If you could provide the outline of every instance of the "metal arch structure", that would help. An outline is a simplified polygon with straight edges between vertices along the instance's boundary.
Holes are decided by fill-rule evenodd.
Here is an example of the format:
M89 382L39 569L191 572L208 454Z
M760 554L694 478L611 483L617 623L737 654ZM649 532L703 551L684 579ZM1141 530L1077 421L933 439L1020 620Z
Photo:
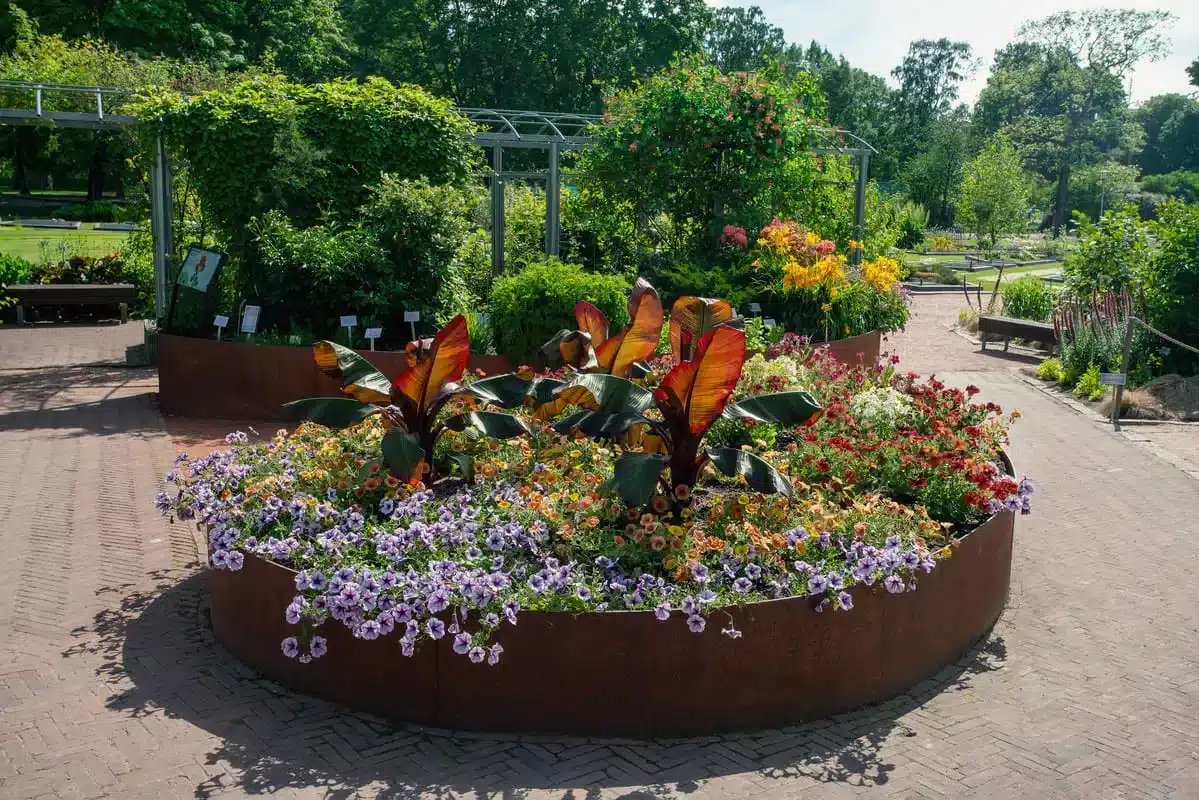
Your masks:
M590 128L602 123L602 117L588 114L460 107L459 111L475 125L475 142L491 152L491 183L492 269L498 274L503 271L505 230L504 188L506 181L520 179L544 179L546 186L546 254L559 255L561 183L559 160L561 151L581 148L591 143ZM126 97L134 92L118 88L18 81L0 81L0 92L19 92L32 101L18 108L0 108L0 125L50 125L97 130L115 130L138 124L135 117L107 112L104 99ZM156 140L150 176L150 199L156 286L156 311L160 318L167 310L167 288L171 281L172 216L170 163L161 136ZM817 154L851 156L857 164L855 195L855 227L858 240L864 239L865 204L870 158L879 152L863 139L845 130L813 127L816 142L810 151ZM546 172L520 172L503 170L503 151L507 148L548 150L548 166ZM44 108L46 97L64 95L79 99L71 105L87 106L89 110L57 110Z
M587 129L603 120L600 116L565 112L547 112L476 108L461 108L461 112L476 126L475 140L483 147L490 150L491 168L489 173L491 196L492 252L491 257L493 274L503 273L506 228L504 198L505 185L510 179L544 179L546 191L546 220L545 251L548 256L558 256L560 249L560 225L561 187L559 158L562 150L584 147L591 141ZM507 148L540 149L548 152L548 169L544 173L504 171L503 152Z

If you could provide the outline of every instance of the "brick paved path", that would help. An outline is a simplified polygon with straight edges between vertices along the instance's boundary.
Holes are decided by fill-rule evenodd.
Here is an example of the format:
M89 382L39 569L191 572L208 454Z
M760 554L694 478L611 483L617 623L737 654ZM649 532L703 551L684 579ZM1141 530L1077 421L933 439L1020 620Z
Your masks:
M948 338L939 349L955 371L946 379L981 385L985 397L1022 411L1010 448L1015 462L1037 480L1036 513L1019 520L1011 606L987 644L942 675L892 702L816 724L736 736L647 743L538 737L473 736L396 727L273 687L225 655L208 634L194 534L159 520L150 504L175 450L153 402L153 372L78 365L122 354L130 326L79 333L79 329L0 330L0 683L0 798L54 797L363 796L490 796L543 798L770 797L1199 797L1199 579L1199 491L1183 472L1029 388L1000 360L973 361ZM912 355L925 370L938 349L921 344Z

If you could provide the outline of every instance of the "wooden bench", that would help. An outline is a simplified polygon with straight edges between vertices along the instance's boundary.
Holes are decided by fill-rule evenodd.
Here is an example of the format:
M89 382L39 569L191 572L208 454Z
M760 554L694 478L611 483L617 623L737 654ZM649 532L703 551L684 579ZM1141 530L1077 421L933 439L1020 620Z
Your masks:
M119 305L122 324L128 321L128 304L134 303L137 298L136 288L130 284L17 284L6 286L3 292L17 300L17 324L25 324L25 306L94 305Z
M1034 341L1045 345L1051 353L1056 347L1056 336L1052 324L999 316L982 315L978 319L979 330L982 350L986 349L988 334L1004 337L1004 352L1008 351L1011 338L1019 338L1026 341Z

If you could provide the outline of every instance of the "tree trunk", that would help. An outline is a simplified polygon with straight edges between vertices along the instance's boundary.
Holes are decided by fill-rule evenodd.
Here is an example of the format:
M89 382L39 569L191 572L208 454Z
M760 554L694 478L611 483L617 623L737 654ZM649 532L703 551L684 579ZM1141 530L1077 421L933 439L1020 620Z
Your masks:
M1065 222L1066 212L1069 201L1069 186L1071 167L1067 155L1060 166L1058 173L1058 183L1052 221L1053 237L1058 238L1061 234L1061 229Z
M103 199L105 187L105 174L107 155L107 136L103 134L97 134L88 173L87 196L87 201L98 201Z

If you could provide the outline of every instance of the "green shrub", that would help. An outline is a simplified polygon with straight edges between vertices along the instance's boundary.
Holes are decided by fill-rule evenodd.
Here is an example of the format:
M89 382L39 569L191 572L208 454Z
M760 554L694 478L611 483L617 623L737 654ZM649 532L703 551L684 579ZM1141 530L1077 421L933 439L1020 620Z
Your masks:
M407 180L384 175L361 210L359 226L374 233L391 262L391 279L406 287L408 310L421 309L423 318L431 314L438 327L472 305L458 257L470 231L470 213L476 201L474 193L448 185L432 185L427 179Z
M1147 291L1149 314L1152 324L1167 334L1193 347L1199 346L1199 205L1187 205L1171 199L1159 207L1156 232L1160 247L1153 259ZM1170 345L1165 366L1173 371L1194 372L1199 368L1199 357L1183 348Z
M1149 224L1142 221L1135 207L1127 206L1107 211L1099 221L1092 223L1084 217L1080 217L1079 248L1064 260L1064 272L1068 288L1078 296L1088 297L1094 292L1121 291L1126 289L1134 293L1142 284L1150 253Z
M1120 369L1123 358L1123 335L1113 327L1093 325L1089 323L1083 323L1077 327L1073 335L1063 337L1061 344L1061 359L1063 375L1063 383L1068 386L1074 386L1084 375L1092 365L1099 371Z
M1056 383L1062 381L1062 366L1060 361L1055 358L1049 358L1041 362L1038 366L1036 372L1036 377L1042 380Z
M572 309L580 300L587 300L597 306L607 316L612 331L628 325L627 298L632 286L623 277L586 272L581 266L552 260L531 264L519 272L498 278L492 288L489 306L491 330L497 352L508 354L515 362L531 360L540 347L562 329L576 327Z
M962 281L961 277L953 270L943 263L936 263L931 266L931 270L937 277L940 282L953 285L960 285Z
M373 232L356 227L342 229L321 225L298 229L280 212L273 211L251 224L251 232L255 235L256 259L260 266L252 295L247 299L263 308L259 330L308 328L319 337L336 337L339 332L339 316L350 313L377 318L386 329L405 329L400 312L415 309L413 287L393 270L390 260Z
M1102 398L1107 391L1107 387L1101 383L1101 372L1100 367L1091 363L1081 376L1080 380L1073 390L1074 395L1082 396L1092 401L1096 401Z
M912 249L923 243L925 235L925 229L928 223L929 212L922 204L909 201L905 201L895 205L895 211L899 226L899 237L895 246L905 249Z
M1023 276L1004 284L1001 288L1004 314L1011 317L1044 322L1050 318L1057 300L1057 291L1046 282L1035 276Z
M123 216L123 210L115 202L104 200L65 205L52 212L52 216L56 218L86 222L113 222L120 221Z
M0 309L13 304L15 301L4 293L3 288L8 285L29 283L32 279L34 267L30 262L20 257L0 253Z

